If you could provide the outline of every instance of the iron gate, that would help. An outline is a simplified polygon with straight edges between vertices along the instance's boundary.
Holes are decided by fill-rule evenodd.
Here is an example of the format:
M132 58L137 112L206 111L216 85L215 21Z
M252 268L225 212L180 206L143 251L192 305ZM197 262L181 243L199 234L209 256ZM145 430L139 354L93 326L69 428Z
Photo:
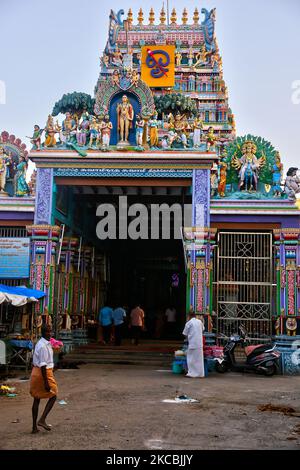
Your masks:
M217 301L217 331L227 336L238 331L239 324L243 324L246 328L249 336L253 342L268 341L272 333L271 327L272 293L273 278L272 255L272 233L238 232L218 232L218 244L216 273Z

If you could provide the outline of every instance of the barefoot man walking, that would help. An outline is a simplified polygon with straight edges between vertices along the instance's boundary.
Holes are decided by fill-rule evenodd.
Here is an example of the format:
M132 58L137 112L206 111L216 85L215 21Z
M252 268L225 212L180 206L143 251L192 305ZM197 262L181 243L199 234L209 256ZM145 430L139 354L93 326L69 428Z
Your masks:
M51 332L51 328L48 324L42 327L42 337L36 344L33 356L33 366L30 383L30 393L34 400L32 408L32 413L33 423L32 434L39 432L38 426L42 427L49 432L52 428L46 422L46 418L51 410L56 400L58 391L56 382L53 375L53 369L54 365L53 360L53 351L50 342ZM42 415L37 423L40 399L47 398L49 399Z

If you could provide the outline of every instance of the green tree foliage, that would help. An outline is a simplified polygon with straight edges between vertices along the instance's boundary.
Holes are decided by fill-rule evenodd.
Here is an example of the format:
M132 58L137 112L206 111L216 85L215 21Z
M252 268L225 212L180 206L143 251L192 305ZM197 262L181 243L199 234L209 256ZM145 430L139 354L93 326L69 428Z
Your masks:
M89 114L94 114L94 108L95 100L88 94L80 92L74 92L72 93L64 94L60 100L55 103L52 113L53 116L57 116L60 113L64 114L69 111L72 114L76 114L79 118L85 109Z
M249 140L253 141L257 146L256 158L261 158L264 154L266 158L266 162L259 172L259 182L266 184L272 184L272 172L273 166L275 162L275 153L276 151L272 144L261 137L259 137L248 134L248 135L241 137L237 137L237 139L228 145L227 150L227 154L226 161L228 165L227 174L227 183L238 183L238 171L231 166L231 161L235 153L238 158L242 158L241 146L242 148L243 143Z
M176 114L178 111L181 114L186 114L189 118L189 116L197 114L197 109L194 100L182 94L178 93L170 93L172 94L160 95L155 95L154 98L155 105L159 118L162 118L162 114L170 114L168 113Z

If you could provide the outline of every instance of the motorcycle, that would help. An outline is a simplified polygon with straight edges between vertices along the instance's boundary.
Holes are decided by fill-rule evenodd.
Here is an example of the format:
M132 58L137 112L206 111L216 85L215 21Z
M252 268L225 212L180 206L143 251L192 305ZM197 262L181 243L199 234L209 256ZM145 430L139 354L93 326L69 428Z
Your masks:
M248 345L249 340L245 329L242 325L239 326L240 334L231 335L224 347L223 352L223 357L215 358L216 364L216 371L223 373L228 371L241 372L253 371L257 373L261 373L267 376L273 376L279 370L279 360L281 353L276 349L276 345L269 343L252 346ZM244 362L237 362L235 356L235 349L237 345L241 345L245 351L246 359ZM224 334L220 337L227 338Z

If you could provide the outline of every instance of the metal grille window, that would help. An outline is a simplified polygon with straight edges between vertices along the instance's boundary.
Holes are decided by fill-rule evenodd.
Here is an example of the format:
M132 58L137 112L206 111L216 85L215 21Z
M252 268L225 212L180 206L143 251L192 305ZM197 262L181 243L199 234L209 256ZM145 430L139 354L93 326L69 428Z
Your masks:
M217 295L217 305L218 331L227 335L237 332L240 324L244 325L253 341L264 341L269 339L271 335L271 325L273 278L272 233L234 232L218 232L218 248L216 260L216 268L215 287Z
M26 227L0 227L0 237L3 238L8 238L12 237L21 238L29 236L27 234L27 232Z

